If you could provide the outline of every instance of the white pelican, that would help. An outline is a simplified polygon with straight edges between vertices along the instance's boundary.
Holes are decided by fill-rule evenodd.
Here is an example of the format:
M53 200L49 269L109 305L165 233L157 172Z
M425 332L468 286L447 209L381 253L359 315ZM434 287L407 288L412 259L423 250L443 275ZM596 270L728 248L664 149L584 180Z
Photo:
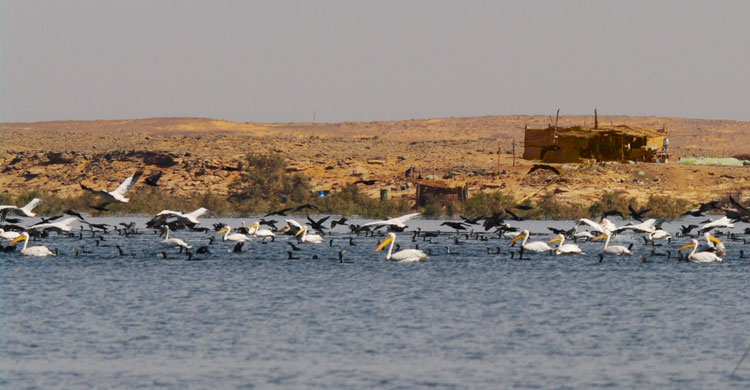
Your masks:
M0 221L5 221L6 217L10 213L21 216L32 217L37 215L31 211L42 201L40 199L34 198L28 203L24 206L19 208L19 207L11 205L0 205Z
M420 215L422 213L413 213L398 217L380 221L376 221L367 223L362 225L361 227L374 226L394 226L402 230L406 227L405 222L415 217Z
M260 223L258 222L253 223L248 229L249 233L256 237L260 237L264 239L269 237L271 238L275 237L275 234L269 229L260 229Z
M72 230L71 227L72 222L78 221L78 218L74 217L70 217L61 221L53 222L41 223L33 225L29 228L35 230L52 229L68 233L71 233Z
M623 255L632 255L631 251L627 247L619 245L615 245L609 246L610 239L612 234L608 232L603 232L605 233L592 239L592 241L600 240L606 238L605 244L602 253L604 255L614 255L618 256Z
M671 239L671 235L667 231L660 229L656 230L653 230L655 231L649 233L647 237L649 241L652 241L658 239L670 240Z
M5 231L4 229L0 228L0 238L5 239L9 241L17 238L22 235L21 234L13 231Z
M321 236L317 234L308 234L308 228L304 225L301 230L297 232L296 236L300 236L301 234L300 242L307 243L312 243L319 244L324 242L324 238Z
M722 227L725 228L734 228L735 226L728 217L724 216L724 217L718 219L705 224L699 228L700 231L708 231L714 228Z
M25 241L23 248L21 251L21 255L27 256L40 257L51 257L56 255L47 248L48 247L42 246L38 246L28 247L29 235L27 232L22 232L20 236L10 242L9 244L14 244L21 241Z
M726 249L725 245L722 241L710 234L710 232L705 232L704 237L706 240L708 247L714 250L718 253L722 255L726 255Z
M178 238L171 238L169 237L170 229L168 225L166 225L165 228L165 232L166 232L164 240L162 240L162 245L172 247L172 246L186 248L184 249L189 249L192 247L183 240Z
M537 252L544 252L554 250L548 244L542 241L537 241L526 244L530 234L529 230L524 230L509 242L511 244L522 239L521 247L526 251Z
M81 188L99 195L106 201L111 203L118 202L128 202L130 198L125 198L124 196L127 191L131 189L143 173L142 171L138 171L126 179L113 191L108 191L104 189L97 190L80 183L79 184Z
M181 220L186 220L194 224L200 224L198 218L204 214L208 211L206 208L201 207L201 208L195 210L189 213L183 213L176 211L164 210L155 215L157 216L166 215L166 216L175 217Z
M700 252L696 253L698 245L698 240L693 239L689 242L678 249L681 250L689 248L693 248L691 252L687 257L688 261L704 263L709 262L720 262L724 260L712 252Z
M373 252L377 253L390 243L387 255L386 256L386 260L401 262L421 262L427 260L427 255L419 249L407 249L392 253L393 248L396 237L395 233L390 232L385 239Z
M582 232L578 232L574 234L574 237L577 238L583 238L587 240L593 239L595 236L589 232L588 231L584 231Z
M230 235L231 228L230 226L226 226L217 232L217 234L224 234L222 239L223 241L246 242L252 240L247 235L236 233Z
M285 219L285 222L288 224L280 229L278 231L287 235L296 235L303 227L304 226L295 220L290 218L291 219Z
M637 231L645 233L651 233L655 231L656 219L648 219L640 224L634 224L636 225L631 224L620 227L610 230L612 232L617 232L625 230L630 230Z
M598 223L586 218L581 218L577 221L576 226L583 225L587 225L597 232L604 233L606 229L605 228L602 224ZM607 220L607 222L612 223Z
M559 242L558 246L555 249L555 255L578 254L585 254L580 248L577 244L564 244L565 238L564 234L558 234L556 237L548 241L548 245L555 242Z
M606 218L602 218L599 224L606 230L612 232L616 231L618 227L612 222L608 219Z

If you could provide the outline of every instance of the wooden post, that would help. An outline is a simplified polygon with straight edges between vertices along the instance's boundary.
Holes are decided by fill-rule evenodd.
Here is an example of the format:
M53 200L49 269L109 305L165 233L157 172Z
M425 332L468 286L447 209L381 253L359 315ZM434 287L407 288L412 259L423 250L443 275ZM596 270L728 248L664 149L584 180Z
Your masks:
M594 129L598 129L598 115L596 107L594 110L595 115L594 128Z
M558 107L556 115L554 128L555 132L555 136L556 135L556 131L558 127L559 114L560 110Z
M515 139L513 139L512 142L512 147L513 161L512 166L515 167Z
M499 176L500 172L500 166L501 150L501 146L500 141L498 141L496 155L496 172Z

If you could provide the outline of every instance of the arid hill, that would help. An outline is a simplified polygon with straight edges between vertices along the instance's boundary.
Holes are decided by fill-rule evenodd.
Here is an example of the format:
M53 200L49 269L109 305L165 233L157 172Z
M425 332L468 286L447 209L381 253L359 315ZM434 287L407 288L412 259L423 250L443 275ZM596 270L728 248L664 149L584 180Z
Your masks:
M196 196L208 191L217 195L228 195L228 184L237 179L245 154L252 152L277 152L289 161L291 171L299 171L311 178L315 189L336 191L359 179L376 180L375 184L362 187L375 197L383 187L390 190L391 197L414 197L413 178L404 177L405 170L414 164L418 176L468 183L470 192L500 189L513 193L518 199L536 192L554 191L559 200L579 203L594 200L605 190L621 190L643 201L653 194L676 196L693 202L711 199L747 189L750 176L745 168L681 166L673 162L678 156L725 156L750 153L750 122L653 117L599 116L599 123L625 124L662 129L669 133L673 158L668 164L567 164L559 167L563 174L559 182L543 173L526 174L533 163L517 158L514 166L511 152L515 140L516 156L522 155L524 127L545 127L555 119L548 116L525 116L517 115L373 122L320 123L241 123L199 118L159 118L135 120L69 121L0 124L0 167L0 193L17 194L37 189L62 197L78 196L81 192L78 182L112 188L137 168L165 172L160 184L165 193L183 196ZM592 125L594 116L562 116L559 126Z

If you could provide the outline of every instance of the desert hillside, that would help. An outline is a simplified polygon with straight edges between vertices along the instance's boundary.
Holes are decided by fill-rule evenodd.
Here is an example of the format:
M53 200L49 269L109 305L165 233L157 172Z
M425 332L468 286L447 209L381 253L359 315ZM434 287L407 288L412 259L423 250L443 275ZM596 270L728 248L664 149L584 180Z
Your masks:
M376 180L375 184L362 188L375 197L381 189L389 189L392 197L414 198L413 178L404 177L404 171L413 165L420 177L468 183L470 192L501 189L520 197L552 190L559 200L579 203L594 200L605 190L621 190L639 199L646 199L652 194L676 196L693 202L706 200L749 189L750 174L743 168L682 166L673 162L679 156L726 156L750 153L750 122L653 117L599 116L600 124L626 124L667 130L673 159L667 164L568 164L557 167L563 172L559 180L542 173L527 174L533 162L513 158L511 151L515 140L517 157L522 154L524 127L545 127L555 119L548 116L527 116L519 115L370 122L318 123L242 123L200 118L161 118L132 120L66 121L0 124L0 167L0 193L15 195L32 190L40 190L63 198L81 195L80 182L112 189L125 177L137 169L163 172L162 191L172 195L197 196L208 191L217 195L228 195L228 184L237 179L244 156L251 152L276 152L289 161L289 170L300 172L311 178L315 189L336 191L359 179ZM593 116L562 116L559 126L593 125Z

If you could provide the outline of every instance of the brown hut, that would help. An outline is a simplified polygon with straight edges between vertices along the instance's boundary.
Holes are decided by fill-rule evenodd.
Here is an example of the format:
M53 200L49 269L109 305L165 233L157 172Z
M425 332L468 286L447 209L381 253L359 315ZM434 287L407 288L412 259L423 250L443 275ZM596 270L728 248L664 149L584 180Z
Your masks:
M429 198L439 198L442 200L453 200L464 201L468 199L468 187L466 183L459 183L452 185L446 182L434 180L422 180L417 183L416 190L416 201L417 205L422 207L426 205Z
M558 163L578 162L582 159L594 159L598 161L622 161L663 162L669 157L663 149L667 134L661 131L624 125L590 128L581 127L557 128L551 126L545 129L526 129L525 134L523 159L540 160L547 162Z

